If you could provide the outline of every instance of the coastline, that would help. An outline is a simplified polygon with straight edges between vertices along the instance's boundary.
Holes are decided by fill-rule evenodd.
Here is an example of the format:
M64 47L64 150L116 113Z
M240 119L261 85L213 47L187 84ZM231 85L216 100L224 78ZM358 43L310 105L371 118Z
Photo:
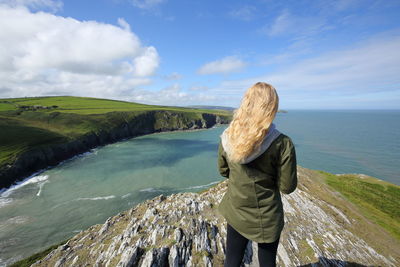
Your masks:
M131 120L106 131L101 131L97 133L91 132L83 135L66 143L53 145L28 151L19 155L12 165L8 165L0 171L0 193L15 185L43 172L49 168L54 167L67 160L88 152L93 149L132 138L155 133L178 131L186 131L208 129L216 125L220 125L229 123L230 117L207 113L199 113L200 118L191 118L182 112L158 111L150 111L138 115Z
M184 130L186 129L169 130L145 134L119 140L112 143L102 145L92 148L88 151L82 152L73 156L70 158L60 161L56 165L48 166L35 172L28 176L24 177L20 180L17 181L9 187L5 188L0 188L0 196L3 197L3 194L15 188L24 183L50 169L55 168L65 163L83 156L97 152L94 150L104 147L108 145L114 144L125 141L142 136L154 135L173 132L193 132L206 130L223 125L228 125L226 124L217 124L209 128L190 129ZM202 188L205 186L203 185L199 186L193 186L193 188L198 188L196 187ZM217 182L212 182L213 185ZM185 189L190 189L189 187Z

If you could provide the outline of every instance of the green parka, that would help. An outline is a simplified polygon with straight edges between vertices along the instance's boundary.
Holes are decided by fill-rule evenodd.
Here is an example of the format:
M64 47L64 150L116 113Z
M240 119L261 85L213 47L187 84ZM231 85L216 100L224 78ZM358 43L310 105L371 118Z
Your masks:
M243 164L230 162L225 151L222 143L219 144L218 159L218 165L220 174L228 179L228 188L218 208L218 210L230 225L243 236L250 240L260 243L268 243L276 241L282 231L284 224L284 215L280 192L288 194L294 191L297 186L296 155L294 146L290 138L282 133L278 132L277 137L269 144L267 149L255 159L247 163Z

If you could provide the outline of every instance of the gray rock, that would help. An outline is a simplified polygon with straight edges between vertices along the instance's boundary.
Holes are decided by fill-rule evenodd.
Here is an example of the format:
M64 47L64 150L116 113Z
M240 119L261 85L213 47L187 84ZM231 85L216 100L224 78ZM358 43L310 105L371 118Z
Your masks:
M139 247L127 247L127 248L122 254L119 261L116 266L121 267L125 267L138 266L139 261L143 253L143 250Z
M74 266L78 258L82 261L81 255L87 255L86 262L89 266L197 266L222 266L225 255L226 222L216 209L227 187L225 181L200 194L192 193L182 193L158 197L140 204L132 209L110 218L102 225L93 227L81 232L33 266ZM277 266L295 266L311 264L313 266L343 266L353 263L371 266L400 266L400 249L394 249L387 246L388 252L382 251L374 239L365 239L357 235L357 230L353 224L353 219L348 210L341 209L339 203L346 204L345 200L320 184L317 185L324 195L328 195L338 203L328 203L310 190L310 172L299 167L299 188L292 194L282 196L285 213L285 226L278 249ZM258 266L257 251L257 244L249 242L245 252L242 266ZM357 218L361 218L361 214L356 213ZM382 233L379 227L376 233ZM308 182L308 186L302 185Z

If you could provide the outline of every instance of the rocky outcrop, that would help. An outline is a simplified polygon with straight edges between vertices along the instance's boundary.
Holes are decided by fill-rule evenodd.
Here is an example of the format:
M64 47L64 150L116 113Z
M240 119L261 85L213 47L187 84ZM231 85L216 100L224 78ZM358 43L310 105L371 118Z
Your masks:
M71 141L66 143L42 147L27 151L19 155L12 165L3 166L0 170L0 189L10 186L17 181L41 169L55 165L78 154L88 151L92 148L141 135L163 131L184 130L209 128L217 124L222 124L230 122L227 117L204 113L199 116L193 116L193 114L182 112L160 111L148 111L137 115L114 128L104 129L97 132L91 132Z
M178 193L166 197L162 195L138 205L127 211L110 218L102 225L95 225L71 238L67 243L54 250L40 261L36 262L33 266L173 266L223 266L225 253L226 223L218 212L217 207L228 187L225 181L202 193ZM289 195L283 195L285 214L285 227L281 236L277 260L280 266L400 266L400 244L379 227L366 220L353 206L339 195L333 192L324 184L319 182L317 173L298 167L299 185L295 192ZM257 245L250 242L246 250L243 266L257 266Z

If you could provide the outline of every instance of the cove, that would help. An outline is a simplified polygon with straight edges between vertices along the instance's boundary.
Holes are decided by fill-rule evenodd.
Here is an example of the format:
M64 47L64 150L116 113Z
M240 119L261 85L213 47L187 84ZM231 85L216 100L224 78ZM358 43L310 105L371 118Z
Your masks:
M169 194L186 191L199 191L212 185L223 179L217 174L216 157L218 145L218 136L226 126L222 126L207 130L199 130L187 132L172 132L152 134L123 141L95 149L66 161L54 168L46 170L2 193L0 200L0 264L26 257L51 245L66 239L94 224L104 222L107 218L159 194Z

